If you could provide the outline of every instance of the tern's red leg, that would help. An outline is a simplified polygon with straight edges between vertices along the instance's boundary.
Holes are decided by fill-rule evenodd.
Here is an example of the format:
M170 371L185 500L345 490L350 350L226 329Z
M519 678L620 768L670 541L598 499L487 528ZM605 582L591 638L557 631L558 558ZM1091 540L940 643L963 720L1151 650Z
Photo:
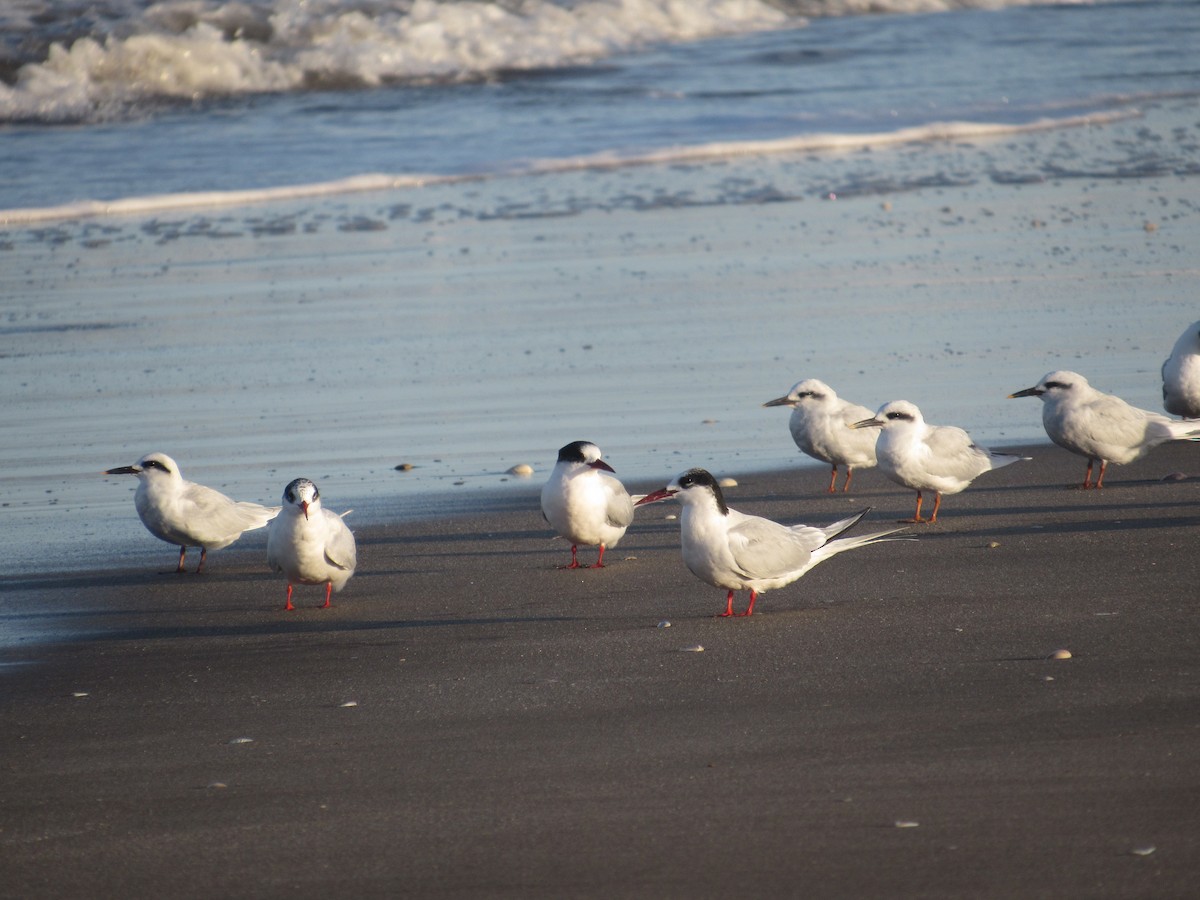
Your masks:
M325 602L321 608L329 608L331 605L331 599L332 585L331 581L326 583Z
M185 563L186 545L180 547L180 552L177 569L177 573L183 573L185 570Z
M843 485L842 491L847 492L850 486L853 470L853 469L847 466L845 481Z
M734 590L729 590L727 594L727 604L726 609L724 612L716 614L715 617L729 617L734 615L733 610Z
M196 570L196 574L200 573L202 569L206 559L206 548L202 547L201 552L200 560Z
M597 562L589 568L604 568L603 557L606 549L604 544L599 544L599 554Z
M921 517L922 498L922 492L918 489L916 499L916 510L913 518L897 520L903 523L925 523L932 520L927 520ZM935 509L935 517L936 515L936 507ZM940 503L940 494L939 501Z
M1085 480L1082 485L1082 489L1086 490L1091 488L1092 486L1091 480L1093 471L1093 461L1090 457L1088 460L1088 464L1085 476Z
M837 471L837 465L832 463L831 472L831 477L828 489L828 493L834 493L836 489Z
M292 602L293 585L289 582L287 589L285 611L293 611L295 608Z
M1103 480L1107 465L1107 460L1101 460L1099 475L1095 485L1095 489L1101 489L1103 486Z
M942 500L942 496L940 492L935 492L935 503L933 513L929 519L929 523L936 523L938 512L940 508L940 504Z
M749 604L746 610L742 613L735 614L739 616L751 616L757 596L756 591L752 589L750 593Z
M572 557L570 565L559 566L560 569L576 569L580 567L580 565L577 559L577 545L573 544L571 548L571 553Z

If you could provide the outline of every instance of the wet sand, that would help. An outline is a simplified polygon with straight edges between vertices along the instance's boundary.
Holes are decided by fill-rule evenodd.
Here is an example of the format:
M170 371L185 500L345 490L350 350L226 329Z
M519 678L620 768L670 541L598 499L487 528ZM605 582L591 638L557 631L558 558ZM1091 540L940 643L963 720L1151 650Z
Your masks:
M569 548L541 523L535 482L468 517L358 529L361 571L324 611L316 588L300 593L300 611L283 613L283 584L264 570L262 532L212 556L202 577L135 570L33 577L6 585L22 594L25 622L61 636L16 647L0 699L4 772L0 817L2 897L320 896L569 897L789 896L872 897L1189 897L1199 874L1200 668L1196 664L1200 447L1179 443L1110 473L1105 491L1078 492L1084 461L1048 444L1028 448L1035 459L981 477L912 542L881 544L833 558L791 586L764 595L751 619L713 619L724 593L694 579L680 561L674 503L646 507L603 571L559 571ZM721 471L738 479L730 505L783 520L823 523L869 505L868 530L912 513L912 493L863 471L851 497L824 495L825 472L808 468L771 473Z

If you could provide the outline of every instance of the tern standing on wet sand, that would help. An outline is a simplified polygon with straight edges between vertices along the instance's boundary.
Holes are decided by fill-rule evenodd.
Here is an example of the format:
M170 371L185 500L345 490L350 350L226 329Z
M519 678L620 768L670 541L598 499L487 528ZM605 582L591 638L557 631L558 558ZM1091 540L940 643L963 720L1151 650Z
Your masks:
M687 568L700 579L714 586L727 588L726 608L718 617L751 616L759 593L791 584L816 565L835 554L885 540L903 529L896 529L833 541L835 537L857 524L869 510L865 510L823 528L801 524L787 526L766 518L744 514L726 505L720 486L710 472L695 467L679 475L663 488L646 495L637 502L639 506L675 497L683 506L680 526L682 555ZM743 613L733 613L735 591L750 590L749 604Z
M870 409L839 398L832 388L817 379L806 379L794 385L788 394L765 403L763 407L788 406L792 408L789 426L794 442L803 453L832 465L828 492L835 493L838 466L843 465L847 471L842 491L848 491L854 469L870 468L876 465L876 434L853 429L854 423L870 417L873 413Z
M355 572L357 559L355 538L342 519L349 511L339 514L322 508L318 488L310 479L298 478L288 484L283 495L284 505L279 515L272 523L268 534L267 559L272 570L283 573L288 580L285 610L293 610L292 596L294 584L325 585L325 599L322 609L331 606L331 593L342 589Z
M541 493L541 505L544 517L557 533L571 542L571 562L561 568L573 569L582 567L577 558L577 545L599 545L598 560L591 568L602 568L605 549L617 546L634 517L634 502L609 465L601 459L601 451L593 442L575 441L561 448L555 465Z
M1088 464L1082 489L1091 489L1094 464L1099 461L1099 471L1093 487L1101 489L1108 463L1121 465L1137 460L1159 445L1174 440L1192 440L1200 438L1200 423L1173 420L1162 414L1134 407L1115 395L1107 394L1092 387L1084 376L1071 371L1061 370L1046 374L1035 386L1010 394L1010 398L1037 396L1043 401L1043 424L1050 440L1062 447L1087 458Z
M876 451L880 469L893 481L916 491L916 508L914 517L900 521L911 523L936 523L943 494L954 494L962 491L977 477L983 473L1029 457L1000 453L975 444L966 430L953 426L939 426L926 423L918 407L910 402L900 400L884 404L872 418L855 423L854 428L880 428ZM923 491L935 491L934 509L928 520L921 516Z
M248 501L235 501L214 489L183 479L175 461L164 453L154 452L145 455L134 465L105 470L105 475L130 474L137 476L139 482L135 495L135 505L141 521L153 535L180 548L177 572L185 572L185 556L188 547L199 547L202 553L195 573L201 573L209 549L220 549L233 543L246 531L264 527L279 511L279 507L267 507Z

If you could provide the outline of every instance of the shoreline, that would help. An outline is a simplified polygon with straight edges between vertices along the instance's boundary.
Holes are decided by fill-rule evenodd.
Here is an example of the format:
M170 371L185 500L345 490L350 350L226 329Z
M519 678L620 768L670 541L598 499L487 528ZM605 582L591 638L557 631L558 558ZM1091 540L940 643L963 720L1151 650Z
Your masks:
M540 491L549 470L528 477L506 476L513 484L480 486L473 492L442 491L417 494L418 508L401 508L412 496L355 498L348 501L353 533L369 545L397 532L453 532L468 527L476 519L527 515L545 531L547 541L562 544L540 515ZM915 493L893 482L875 469L856 470L854 492L825 493L829 466L798 452L795 465L742 469L701 464L719 479L731 477L739 483L726 491L726 499L735 507L747 485L767 483L775 486L768 494L751 499L774 504L780 492L799 492L799 502L830 510L827 515L840 517L843 502L854 506L860 497L873 498L868 519L877 518L877 504L884 501L897 517L911 515L913 504L888 495L893 492L912 501ZM128 512L141 539L136 550L125 549L121 563L100 573L85 569L38 569L0 576L0 598L26 590L55 592L89 584L97 577L133 584L152 577L165 577L158 587L170 585L178 548L147 534L131 508ZM210 555L201 579L230 580L222 571L227 563L230 574L276 578L266 568L266 527L245 533L239 541ZM1156 478L1129 478L1129 470L1153 466L1156 456L1173 449L1172 459L1186 459L1186 455L1166 444L1128 466L1111 466L1106 480L1119 489L1122 482L1143 487L1159 481L1200 481L1200 457L1192 474L1182 471L1165 473ZM994 443L991 448L1031 458L1033 464L1048 454L1060 457L1056 468L1070 470L1065 458L1076 459L1081 474L1087 461L1051 443ZM648 493L691 466L683 463L658 479L621 479L631 494ZM639 509L626 541L641 523L678 510L678 505L668 500ZM71 637L46 632L42 639L0 640L0 650L72 641ZM785 522L798 521L821 524L816 518L806 519L802 508L790 513L773 505L774 512L755 512ZM981 475L966 492L986 490L996 471ZM199 552L194 547L188 552L186 576L192 576ZM952 512L962 494L945 496L944 507ZM86 614L82 608L60 607L60 614ZM3 615L11 621L20 615L8 608ZM864 491L857 479L862 475L869 481ZM1031 461L1016 462L1017 474ZM945 524L943 516L932 530L937 531ZM26 635L35 630L26 626Z
M328 610L318 610L320 589L298 592L298 612L282 614L283 582L238 551L198 578L123 571L44 587L83 609L77 638L22 649L3 677L7 787L0 814L3 896L309 896L335 885L363 896L728 896L730 891L828 896L1186 896L1200 870L1200 813L1189 799L1200 754L1194 713L1200 690L1194 655L1200 492L1196 447L1181 442L1113 471L1103 492L1067 490L1082 477L1083 459L1048 445L944 501L940 524L917 531L918 541L876 545L832 558L789 587L763 594L751 619L712 619L724 596L683 569L671 502L644 507L603 571L557 571L568 549L543 526L535 507L359 531L360 570ZM822 472L740 477L729 504L783 521L831 522L852 507L875 506L862 529L911 513L912 494L868 471L850 497L824 495Z
M270 503L297 473L314 478L334 503L359 506L357 498L474 488L516 463L551 466L555 449L580 435L596 442L626 479L673 470L684 452L704 466L774 468L795 454L782 413L759 406L802 378L820 377L842 396L872 408L898 397L918 403L928 421L959 425L989 447L1043 438L1038 413L1003 398L1056 368L1079 369L1094 385L1150 410L1162 403L1158 369L1180 330L1195 319L1193 246L1200 226L1187 175L1096 175L1089 160L1130 153L1148 128L1160 148L1195 128L1184 102L1139 121L1074 130L1068 148L1044 135L858 154L807 156L520 179L492 192L457 185L260 210L239 207L226 216L124 220L118 228L35 229L5 248L0 288L11 300L0 367L13 439L0 452L0 469L9 473L0 524L15 539L0 568L13 575L56 559L74 559L79 570L117 564L109 547L137 546L145 532L128 514L127 492L96 475L160 449L179 461L185 476L239 498ZM965 154L980 171L1014 173L1053 158L1065 175L1037 183L928 184L927 175L956 171Z

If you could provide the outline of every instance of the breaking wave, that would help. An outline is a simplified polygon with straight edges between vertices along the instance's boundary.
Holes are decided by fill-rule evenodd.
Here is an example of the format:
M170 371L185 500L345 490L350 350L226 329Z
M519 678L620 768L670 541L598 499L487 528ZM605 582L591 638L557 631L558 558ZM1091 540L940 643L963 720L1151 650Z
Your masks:
M0 15L0 122L85 123L144 116L164 107L238 95L329 89L362 89L391 84L449 83L503 78L518 73L592 63L647 45L802 26L806 17L890 13L924 13L957 9L1031 5L1032 0L635 0L506 0L499 2L416 0L172 0L148 4L143 0L94 0L90 3L22 0Z

